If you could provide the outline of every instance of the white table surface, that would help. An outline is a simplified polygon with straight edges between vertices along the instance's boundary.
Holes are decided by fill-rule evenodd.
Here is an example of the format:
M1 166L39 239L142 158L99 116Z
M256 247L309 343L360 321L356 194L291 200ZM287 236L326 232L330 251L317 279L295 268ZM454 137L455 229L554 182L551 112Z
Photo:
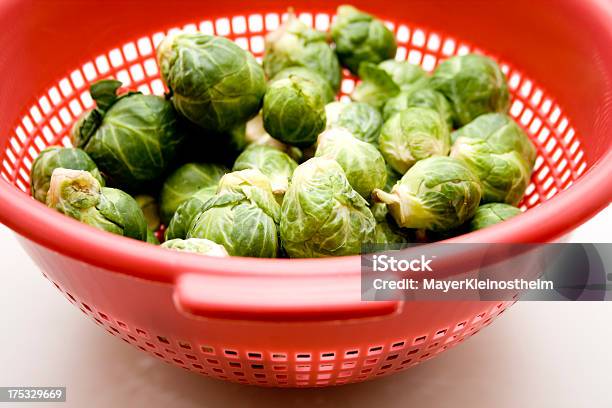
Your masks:
M273 406L296 407L499 407L612 407L611 381L612 377L612 303L518 303L496 322L471 339L431 360L402 373L367 383L320 389L269 389L232 384L201 377L157 360L109 335L87 319L61 295L40 273L21 248L10 231L0 225L0 386L67 386L68 403L50 405L72 407L246 407ZM612 227L612 206L573 233L571 240L579 242L610 242ZM38 403L31 406L40 408L49 404ZM26 407L31 404L20 403L18 407Z

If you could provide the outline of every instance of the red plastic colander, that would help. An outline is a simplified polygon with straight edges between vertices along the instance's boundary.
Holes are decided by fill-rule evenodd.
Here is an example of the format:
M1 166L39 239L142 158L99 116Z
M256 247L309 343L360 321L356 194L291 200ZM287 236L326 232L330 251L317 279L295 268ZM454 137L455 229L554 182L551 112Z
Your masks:
M50 281L81 311L109 333L167 362L204 375L244 383L274 386L321 386L355 382L387 375L424 361L471 336L503 312L512 302L360 302L360 257L293 260L233 258L215 259L168 251L93 229L51 210L28 196L29 172L33 159L47 145L68 143L67 133L76 116L93 105L87 87L96 79L112 76L145 93L163 93L154 48L169 30L181 29L226 35L261 58L265 33L276 28L290 5L304 21L324 31L329 27L337 2L300 0L202 1L14 1L0 2L0 177L0 221L16 231L24 247ZM454 239L458 242L544 242L559 239L607 205L612 198L612 4L608 1L543 0L485 1L352 1L390 23L399 41L398 56L432 69L443 57L475 51L497 57L508 77L513 99L511 113L536 143L539 153L532 181L522 206L529 211L503 224ZM342 84L342 94L350 93L355 81L347 77ZM449 262L462 262L459 254Z

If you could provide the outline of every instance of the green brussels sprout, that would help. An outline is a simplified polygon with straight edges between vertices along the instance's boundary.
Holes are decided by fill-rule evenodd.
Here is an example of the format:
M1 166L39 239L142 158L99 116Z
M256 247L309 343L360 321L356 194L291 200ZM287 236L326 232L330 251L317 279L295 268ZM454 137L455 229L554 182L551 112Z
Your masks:
M221 132L233 129L255 116L260 109L263 96L265 92L265 76L262 68L251 54L226 38L195 33L191 34L186 33L166 37L156 50L162 77L172 94L172 102L177 110L192 122L206 129Z
M375 64L388 59L394 58L397 50L397 44L394 34L387 28L383 22L368 14L348 5L338 6L336 20L331 27L331 34L336 46L336 53L342 65L347 68L353 73L357 73L362 62L369 62Z
M280 203L289 185L290 178L298 164L290 157L286 154L272 147L266 146L250 146L237 158L232 171L237 171L249 169L256 169L263 173L269 179L272 191Z
M341 69L336 55L327 42L326 34L312 29L299 20L294 14L290 13L286 21L275 31L268 34L265 40L265 49L263 61L263 67L268 78L273 78L281 71L291 67L302 67L318 73L329 85L334 93L340 89Z
M88 171L104 186L104 180L99 171L96 165L87 154L83 150L76 148L69 148L53 146L46 149L42 150L33 163L31 173L31 179L30 184L32 197L41 202L45 203L52 173L57 168L62 168Z
M383 122L380 113L373 107L365 103L353 102L355 103L331 102L325 106L327 122L326 128L339 127L347 129L356 137L360 140L378 146L378 139Z
M147 239L147 228L144 216L135 200L128 194L118 189L102 187L98 180L86 171L57 168L53 172L47 197L47 206L56 210L79 221L104 231L144 241Z
M507 112L509 105L509 93L505 76L495 61L484 56L473 54L461 56L455 56L441 63L434 72L429 84L431 88L440 92L451 102L456 128L465 125L482 114L492 112Z
M270 83L265 95L262 116L265 130L274 138L288 144L300 147L305 147L314 144L319 133L324 130L326 123L325 102L320 85L300 76L291 75L287 78L281 79Z
M343 128L333 128L324 132L320 135L315 157L322 157L335 160L343 169L347 179L354 190L367 199L371 196L372 191L376 188L382 188L385 186L387 174L385 166L385 162L380 152L371 144L361 141L353 136L349 131Z
M82 149L91 157L103 174L109 178L109 182L131 189L139 187L144 183L152 181L162 175L175 157L182 138L177 126L176 113L171 103L161 97L131 92L117 96L117 91L122 82L112 80L103 80L93 84L90 89L91 96L96 102L97 107L83 115L75 124L72 130L72 144Z
M319 157L311 159L300 165L295 171L291 183L283 201L280 225L280 235L285 250L290 257L317 257L351 255L360 253L362 244L373 243L375 239L375 230L376 222L369 208L366 200L351 187L340 165L334 160Z
M383 107L386 101L400 93L400 87L395 83L390 75L381 68L371 63L363 62L359 69L359 75L361 82L357 84L351 95L351 99L357 102L361 102L369 104L379 110Z
M156 236L154 231L149 228L147 228L146 242L153 245L159 245L160 243Z
M375 200L387 204L390 213L400 227L438 231L445 231L458 227L472 217L475 213L481 200L482 190L478 177L463 163L453 158L441 156L435 156L417 162L392 189L391 194L377 189L373 193Z
M439 113L442 118L447 124L450 130L452 129L453 123L452 109L447 99L440 93L428 88L424 88L411 91L403 92L387 101L384 106L383 111L383 117L385 121L389 119L395 114L410 108L418 107L431 109Z
M168 249L184 252L196 253L209 256L222 257L228 257L229 255L224 247L208 239L191 238L186 240L180 239L175 239L164 242L161 247Z
M206 187L217 186L220 179L228 170L224 167L216 164L204 163L188 163L183 165L173 172L165 181L162 187L160 197L161 217L163 222L167 224L172 217L179 205L194 195L195 192Z
M301 67L290 67L284 69L276 74L269 82L273 82L282 79L286 79L292 76L296 76L304 78L314 83L318 84L321 89L320 91L326 103L334 100L336 96L336 93L325 79L317 72L307 68Z
M376 65L365 62L359 67L359 75L362 81L356 86L351 96L353 100L367 103L380 110L391 99L398 97L403 93L408 93L427 88L429 82L429 78L423 69L416 65L411 64L407 62L402 62L394 60L388 60Z
M151 196L142 194L134 197L146 220L147 226L150 230L155 231L159 228L161 223L160 218L159 206L156 200Z
M503 203L489 203L480 206L477 210L468 227L469 231L474 231L485 228L504 221L522 213L519 208Z
M448 127L439 114L431 109L414 107L393 115L383 126L379 140L379 148L387 163L396 171L403 174L420 160L433 156L444 156L448 154L450 147L450 133Z
M180 204L168 225L168 227L165 232L165 240L178 239L185 239L194 220L202 211L207 200L215 196L218 186L214 185L215 186L206 187L198 191L190 198Z
M535 147L524 132L511 118L504 114L493 113L480 116L467 125L459 129L456 133L457 138L451 150L451 156L465 163L480 179L483 185L483 202L498 202L516 205L520 202L529 183L536 155Z
M277 256L279 250L278 233L278 225L280 217L280 208L274 197L267 177L257 170L249 169L227 174L221 179L217 193L214 197L206 201L201 212L193 222L186 238L202 238L211 240L224 246L230 255L235 256L266 257L272 258Z
M390 59L380 63L378 67L385 71L399 87L402 92L418 89L424 87L428 84L429 79L428 75L423 68L418 65L413 64L406 61L398 61L394 59Z

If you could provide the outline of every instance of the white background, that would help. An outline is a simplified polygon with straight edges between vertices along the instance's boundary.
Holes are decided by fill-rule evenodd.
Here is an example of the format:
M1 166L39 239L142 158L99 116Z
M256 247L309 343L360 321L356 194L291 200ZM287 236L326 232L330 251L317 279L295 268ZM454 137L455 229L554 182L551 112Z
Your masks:
M227 383L201 377L157 360L109 335L87 319L74 307L44 278L22 250L9 230L0 225L0 386L67 386L68 403L51 405L75 407L269 407L273 406L296 407L482 407L612 407L612 303L518 303L490 326L469 340L431 360L404 372L377 381L331 388L294 390L268 389ZM612 206L573 233L571 242L610 242L612 227ZM39 403L30 405L39 408L48 404ZM17 408L29 406L21 402Z

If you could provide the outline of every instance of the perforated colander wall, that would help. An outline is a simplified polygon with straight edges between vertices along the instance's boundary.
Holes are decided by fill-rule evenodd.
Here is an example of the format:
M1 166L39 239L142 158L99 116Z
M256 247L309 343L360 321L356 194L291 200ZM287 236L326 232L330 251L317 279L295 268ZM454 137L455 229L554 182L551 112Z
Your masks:
M112 316L87 300L61 286L60 282L50 277L59 290L89 317L112 334L150 354L176 365L206 375L238 382L280 386L320 386L360 381L385 375L412 366L430 358L476 333L504 311L510 303L483 306L483 310L473 316L413 337L390 339L378 343L343 349L319 349L294 352L283 350L254 350L247 347L234 347L230 344L213 344L201 339L191 340L175 338L173 333L160 333L151 328L140 326L121 316ZM155 57L155 48L167 33L179 30L174 28L135 39L85 62L41 93L16 121L13 133L0 153L0 175L25 193L29 193L29 173L33 160L43 148L56 144L69 145L68 133L74 121L83 111L92 107L93 103L88 91L89 84L101 78L115 77L131 88L145 93L163 94L164 90ZM536 206L568 187L587 167L579 136L560 107L537 83L518 69L500 60L501 65L508 78L512 97L511 114L527 132L537 146L538 155L532 180L522 205L525 210ZM489 53L450 36L401 23L389 24L396 34L399 45L397 58L419 64L429 71L433 70L439 61L449 56L471 52ZM246 15L189 24L179 29L227 36L261 60L265 33L277 28L284 15L280 13ZM321 30L327 30L331 22L330 14L299 14L299 18ZM355 85L355 78L345 73L340 98L346 98Z
M149 354L166 362L203 375L234 382L267 386L294 387L338 385L363 381L391 374L408 368L430 359L476 334L504 312L514 302L482 303L481 311L445 326L427 330L411 337L397 337L370 344L347 341L347 347L340 349L333 347L295 351L246 347L237 339L228 338L226 343L216 343L206 340L206 331L197 339L176 338L172 333L159 333L99 309L64 289L50 277L45 275L66 297L74 305L84 314L109 333Z

